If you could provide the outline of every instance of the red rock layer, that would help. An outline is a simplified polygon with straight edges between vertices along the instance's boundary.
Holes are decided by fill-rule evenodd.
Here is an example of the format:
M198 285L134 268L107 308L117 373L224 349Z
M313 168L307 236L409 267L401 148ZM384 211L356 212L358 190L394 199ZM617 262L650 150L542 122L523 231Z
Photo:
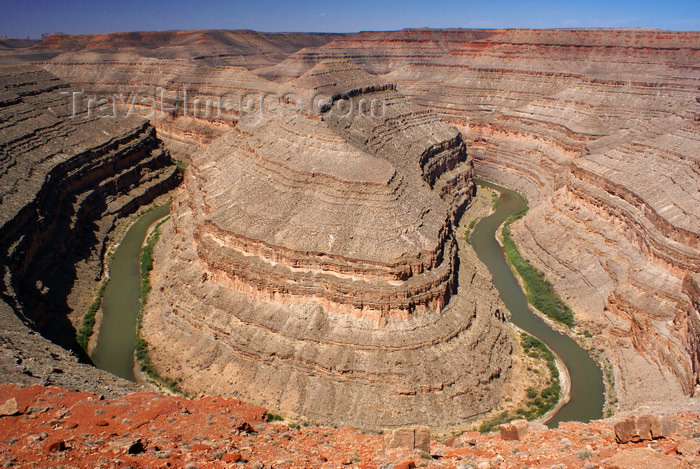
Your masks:
M467 432L456 438L430 440L430 456L404 448L384 450L381 436L365 434L350 429L309 426L290 428L286 422L265 422L263 408L248 406L233 398L204 396L191 400L148 393L136 393L117 399L104 399L95 394L70 392L60 388L35 386L21 389L3 384L0 388L0 405L13 398L17 405L17 415L0 417L0 463L17 467L55 466L92 467L100 465L110 467L185 467L189 465L205 468L236 467L312 467L317 468L356 467L433 467L437 468L470 466L513 467L549 467L561 465L571 468L604 467L697 467L700 444L690 436L698 432L698 414L683 412L671 418L680 431L662 439L622 444L615 441L614 420L596 421L586 424L571 422L550 430L533 424L521 440L506 441L496 433Z

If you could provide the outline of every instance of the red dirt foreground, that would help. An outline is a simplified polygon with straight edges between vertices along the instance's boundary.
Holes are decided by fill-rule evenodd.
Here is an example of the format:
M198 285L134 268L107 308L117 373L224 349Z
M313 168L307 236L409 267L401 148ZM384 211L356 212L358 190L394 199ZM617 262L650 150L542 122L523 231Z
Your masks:
M57 387L0 385L0 463L7 467L122 468L133 467L213 468L224 467L278 468L349 467L369 468L430 467L459 468L632 468L636 467L693 468L700 460L700 416L687 413L672 418L678 429L666 439L624 444L617 444L612 421L597 421L589 424L565 423L555 430L545 430L534 424L522 440L505 441L496 433L484 435L472 431L443 442L432 441L430 454L407 450L384 451L381 436L363 434L348 428L305 427L293 429L283 422L265 422L265 408L246 405L236 399L207 396L191 400L152 393L135 393L112 401L87 392L70 392Z

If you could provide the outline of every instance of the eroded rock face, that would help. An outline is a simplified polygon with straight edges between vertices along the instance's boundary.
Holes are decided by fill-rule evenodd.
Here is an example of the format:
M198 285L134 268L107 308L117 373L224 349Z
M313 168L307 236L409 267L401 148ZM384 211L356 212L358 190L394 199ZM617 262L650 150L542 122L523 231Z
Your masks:
M416 427L411 427L392 429L385 429L383 432L383 447L384 451L390 451L400 448L404 448L410 450L416 449L428 453L430 452L430 431L429 427L420 426Z
M674 431L672 423L667 418L651 415L642 415L638 416L631 416L615 424L614 428L617 441L621 443L635 442L669 437Z
M295 39L243 33L199 32L57 38L22 53L56 74L87 89L128 92L161 86L173 97L185 84L198 93L280 92L283 83L296 80L300 90L327 85L338 98L356 92L391 93L380 86L390 82L417 105L434 110L459 129L470 150L477 173L523 191L530 198L531 212L513 227L514 237L528 258L547 274L573 307L579 323L595 335L596 347L605 349L612 362L618 400L623 408L633 408L642 403L662 403L696 394L700 365L700 341L698 221L698 108L697 70L692 66L699 62L700 35L696 32L587 30L407 30ZM180 154L189 154L237 124L240 114L232 120L214 121L183 116L154 122ZM321 62L347 60L376 75L370 81L352 78L342 90L309 71ZM344 129L326 121L337 132L346 132L355 147L381 151L381 142L365 142L348 134L362 135L359 121ZM459 177L447 180L435 186L440 193L464 186ZM138 46L144 40L149 46L145 51ZM247 51L243 38L254 44Z
M325 115L322 120L304 114L242 124L192 157L184 183L172 206L172 223L167 224L156 253L153 288L142 328L160 373L179 380L188 391L228 393L315 421L375 430L421 423L447 427L493 407L500 398L500 385L509 370L511 347L497 300L485 274L473 261L459 262L454 222L473 192L471 163L459 132L410 106L392 87L364 87L363 95L377 95L388 102L386 114L374 117ZM341 94L355 88L354 82L371 77L345 63L320 65L294 84L309 91L331 81ZM461 177L453 192L435 190Z
M345 35L339 34L295 33L261 33L253 31L172 31L71 36L67 35L53 35L31 50L23 54L86 93L80 97L84 102L92 96L107 97L117 96L136 113L148 118L175 157L182 159L221 135L241 118L241 105L248 95L254 99L265 93L278 93L277 83L261 79L249 70L275 66L290 54L306 47L317 47ZM207 114L203 106L197 110L191 103L200 97L203 101L220 98L229 101L230 110ZM154 113L149 101L150 97L164 106L156 105L159 112ZM177 105L181 106L177 111L172 108Z

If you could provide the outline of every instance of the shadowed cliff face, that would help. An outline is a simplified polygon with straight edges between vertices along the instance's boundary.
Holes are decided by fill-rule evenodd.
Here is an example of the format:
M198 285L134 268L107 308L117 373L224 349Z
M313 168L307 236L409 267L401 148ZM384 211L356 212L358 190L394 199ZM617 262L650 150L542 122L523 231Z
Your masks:
M131 213L178 184L179 175L162 144L155 136L155 129L142 119L91 119L83 114L71 116L67 96L73 91L64 81L29 64L0 65L0 264L3 268L2 297L3 332L11 335L22 331L9 316L12 311L28 325L46 337L68 349L76 349L74 324L81 318L96 281L101 279L105 242L117 219ZM41 340L28 341L26 347L43 347Z

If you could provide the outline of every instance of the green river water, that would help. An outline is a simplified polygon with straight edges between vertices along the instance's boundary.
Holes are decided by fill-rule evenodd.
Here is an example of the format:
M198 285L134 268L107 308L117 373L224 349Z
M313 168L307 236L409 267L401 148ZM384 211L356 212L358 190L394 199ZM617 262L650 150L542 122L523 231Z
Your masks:
M115 253L109 268L110 275L105 290L101 306L103 314L96 346L90 358L98 368L108 371L120 377L133 381L134 351L136 343L136 321L140 306L140 250L150 224L169 214L169 204L164 204L145 213L130 227Z

